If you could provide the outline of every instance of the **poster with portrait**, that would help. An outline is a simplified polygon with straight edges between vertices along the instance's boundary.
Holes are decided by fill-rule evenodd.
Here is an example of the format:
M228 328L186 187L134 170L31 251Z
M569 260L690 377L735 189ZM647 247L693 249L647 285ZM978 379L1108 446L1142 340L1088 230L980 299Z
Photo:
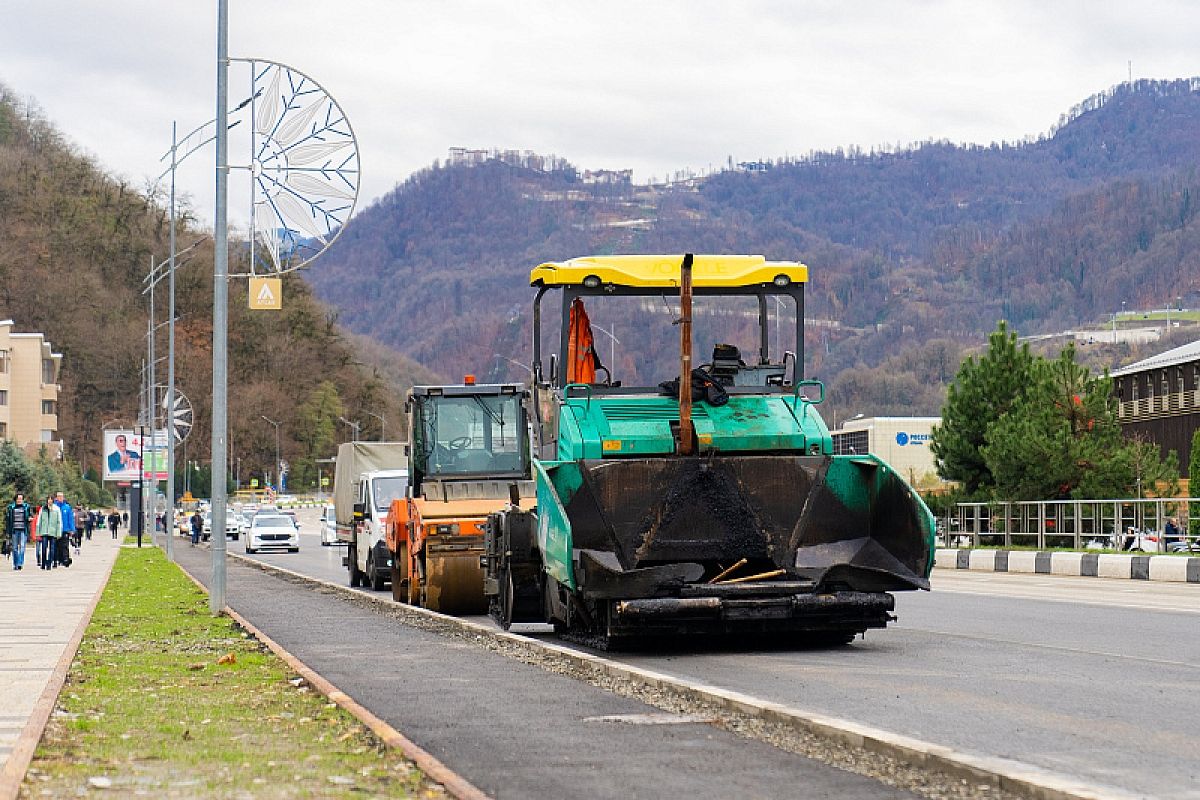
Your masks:
M117 429L103 431L103 461L104 465L103 481L135 481L141 479L142 453L141 437L134 431Z
M144 478L150 480L165 480L167 471L167 455L166 432L156 432L156 443L150 443L150 437L141 435L134 430L105 430L103 445L103 481L136 481Z

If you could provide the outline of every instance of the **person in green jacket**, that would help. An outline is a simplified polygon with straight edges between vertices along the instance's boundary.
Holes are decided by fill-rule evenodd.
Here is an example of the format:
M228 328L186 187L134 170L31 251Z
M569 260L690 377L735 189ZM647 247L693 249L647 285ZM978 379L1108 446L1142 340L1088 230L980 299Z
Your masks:
M51 495L46 498L45 504L38 511L36 525L36 533L38 540L36 553L39 567L48 570L59 565L55 556L57 552L58 541L62 534L62 514L55 502L55 497Z

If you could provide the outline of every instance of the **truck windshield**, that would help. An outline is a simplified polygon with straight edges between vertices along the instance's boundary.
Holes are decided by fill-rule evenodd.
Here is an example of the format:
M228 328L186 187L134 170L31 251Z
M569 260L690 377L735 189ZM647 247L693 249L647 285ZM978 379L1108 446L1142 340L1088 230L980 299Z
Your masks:
M490 475L524 474L527 460L526 433L518 395L426 396L420 399L420 417L416 445L417 468L427 476Z
M406 477L400 476L392 476L390 477L381 477L373 479L373 493L375 505L378 511L385 511L389 510L393 500L404 498L408 481Z

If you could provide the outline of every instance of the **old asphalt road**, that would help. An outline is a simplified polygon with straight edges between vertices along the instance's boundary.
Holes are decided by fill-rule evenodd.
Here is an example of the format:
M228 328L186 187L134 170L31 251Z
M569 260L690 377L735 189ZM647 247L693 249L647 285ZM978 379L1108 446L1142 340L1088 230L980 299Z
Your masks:
M666 716L656 708L458 641L414 628L338 597L278 578L230 559L228 571L228 605L316 671L484 791L498 798L678 798L700 799L816 797L843 798L888 798L913 796L864 777L848 773L701 722ZM203 583L208 581L212 564L209 549L178 548L178 561Z
M777 650L606 654L610 658L662 673L865 724L964 751L1013 759L1093 784L1120 787L1129 792L1165 798L1200 798L1200 749L1195 748L1200 699L1200 585L939 570L934 573L935 592L898 594L899 622L886 632L873 632L844 652ZM320 548L315 536L305 535L301 554L263 554L261 560L325 580L345 583L340 548Z

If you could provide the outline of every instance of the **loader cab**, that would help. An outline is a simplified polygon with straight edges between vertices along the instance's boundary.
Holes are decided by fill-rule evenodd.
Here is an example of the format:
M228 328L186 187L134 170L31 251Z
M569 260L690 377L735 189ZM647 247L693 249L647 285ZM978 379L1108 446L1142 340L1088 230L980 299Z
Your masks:
M558 408L578 399L599 400L605 407L596 433L614 449L601 453L605 457L622 454L617 439L629 441L637 435L627 424L670 413L648 399L663 396L661 384L680 378L680 255L590 257L540 265L531 271L531 285L538 288L533 310L533 396L535 448L542 459L567 457L558 447L560 418ZM695 255L692 264L692 367L703 369L730 396L776 396L816 402L823 398L823 389L804 379L804 290L809 268L798 262L768 261L762 256ZM661 451L658 445L648 444L641 454ZM794 441L779 442L776 450L795 447ZM604 437L620 428L630 435ZM634 398L647 399L647 404L634 405Z
M469 385L454 386L414 386L407 401L412 444L410 463L413 496L419 496L426 481L457 482L483 478L491 480L528 479L530 456L527 419L524 406L525 388L519 384Z

